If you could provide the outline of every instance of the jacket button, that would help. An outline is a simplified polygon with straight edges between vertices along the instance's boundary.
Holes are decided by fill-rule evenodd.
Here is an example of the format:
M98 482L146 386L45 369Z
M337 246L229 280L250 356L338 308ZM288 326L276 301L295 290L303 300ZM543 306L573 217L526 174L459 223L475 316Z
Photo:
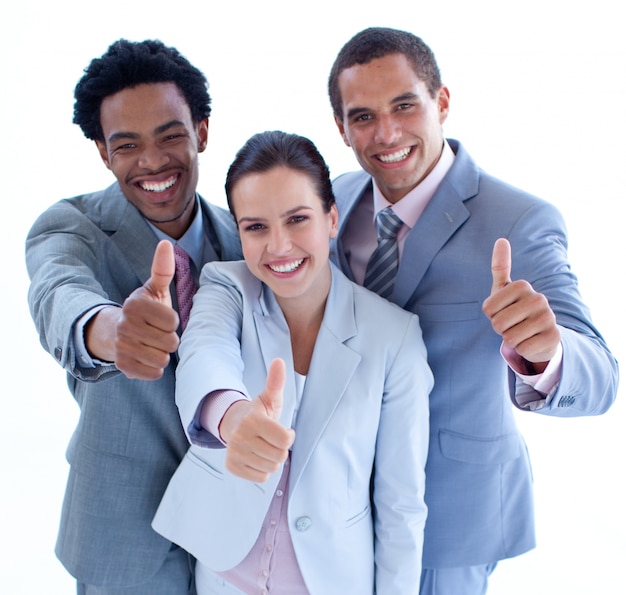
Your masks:
M306 531L311 527L312 523L311 519L309 517L305 516L297 519L295 524L296 528L297 531L302 532Z

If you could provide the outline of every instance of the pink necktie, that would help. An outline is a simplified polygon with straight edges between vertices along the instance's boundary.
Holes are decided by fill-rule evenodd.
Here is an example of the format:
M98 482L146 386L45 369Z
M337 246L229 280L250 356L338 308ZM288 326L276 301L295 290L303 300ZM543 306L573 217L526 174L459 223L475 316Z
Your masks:
M196 284L191 269L189 256L177 243L174 247L175 263L175 282L181 326L181 331L185 329L188 321L194 295L196 291Z

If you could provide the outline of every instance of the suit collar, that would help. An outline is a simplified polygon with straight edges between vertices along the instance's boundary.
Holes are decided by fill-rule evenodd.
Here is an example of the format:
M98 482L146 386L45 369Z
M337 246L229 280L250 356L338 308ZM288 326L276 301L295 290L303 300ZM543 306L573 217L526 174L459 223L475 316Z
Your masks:
M205 201L202 197L198 195L201 208L204 216L205 232L209 240L214 253L219 260L239 260L243 258L239 236L235 222L230 212ZM208 260L205 253L205 261Z
M478 194L479 184L479 170L458 141L447 140L455 154L455 160L419 219L406 238L403 253L410 256L401 259L393 294L392 301L404 307L412 296L436 255L470 216L470 212L464 202Z
M410 299L436 255L470 216L468 209L464 206L464 199L457 193L455 188L444 180L420 217L405 239L403 252L395 282L392 300L403 307Z
M343 397L358 367L361 356L345 343L357 333L357 322L355 318L354 287L340 271L333 267L333 277L324 317L316 343L295 428L297 437L297 447L292 454L292 465L290 475L290 489L294 491L308 461L315 449L336 409Z
M99 193L103 205L101 212L103 230L111 234L113 240L127 260L142 284L150 277L152 259L158 240L153 230L138 210L124 196L118 184L115 183ZM240 242L234 221L228 212L205 201L198 195L199 202L203 217L204 234L205 238L202 264L211 260L236 260L242 257Z
M321 328L326 327L328 332L340 342L344 342L356 335L357 329L354 308L354 286L347 278L335 265L331 263L331 284ZM288 331L286 322L279 305L271 289L266 285L259 282L259 305L261 317L281 321L280 325Z
M290 484L293 489L350 382L362 358L345 343L357 333L357 322L355 316L354 285L332 264L332 281L323 320L316 342L295 426L297 444L292 453L292 464L290 474ZM260 284L259 312L255 312L255 323L266 371L274 357L281 357L285 360L288 371L294 369L289 331L282 312L271 291L267 286ZM288 372L284 395L284 403L280 422L290 428L296 402L294 374Z
M104 231L111 233L111 239L124 256L142 284L149 278L151 271L152 256L158 242L157 238L147 222L135 207L124 196L118 184L114 183L102 192L103 207L102 212L102 226Z
M392 298L393 302L405 306L415 291L435 256L469 217L470 213L464 203L478 194L480 170L460 143L453 139L447 139L455 155L455 161L406 239ZM338 178L334 186L338 198L340 218L339 235L333 255L334 259L341 264L343 270L348 270L341 243L341 236L351 213L360 200L372 200L372 178L363 171Z

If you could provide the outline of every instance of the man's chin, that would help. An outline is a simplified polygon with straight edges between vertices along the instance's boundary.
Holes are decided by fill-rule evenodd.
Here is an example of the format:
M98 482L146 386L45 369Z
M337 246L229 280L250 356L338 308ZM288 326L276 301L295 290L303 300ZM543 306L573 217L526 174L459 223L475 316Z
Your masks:
M194 204L194 196L185 202L184 206L175 207L172 203L176 201L168 200L161 205L157 204L151 204L145 208L140 210L143 216L149 221L154 224L165 224L178 222L187 217L191 218L195 211Z

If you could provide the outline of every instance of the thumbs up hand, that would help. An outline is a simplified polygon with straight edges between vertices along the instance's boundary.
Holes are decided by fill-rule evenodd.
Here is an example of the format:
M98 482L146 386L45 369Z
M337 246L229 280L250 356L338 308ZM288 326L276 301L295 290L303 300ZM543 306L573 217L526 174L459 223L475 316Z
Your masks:
M295 430L286 428L279 423L283 400L283 391L285 380L285 365L282 359L274 359L270 365L264 390L255 398L250 401L238 401L229 407L220 424L220 434L227 445L226 454L226 467L234 475L255 482L266 482L271 473L276 472L287 458L289 449L295 438Z
M556 318L545 296L535 291L526 280L511 281L511 248L507 239L501 238L494 243L491 268L493 282L490 296L483 302L483 311L490 321L495 332L501 336L505 345L513 349L528 362L536 373L541 373L555 353L561 338L556 322Z
M491 267L493 280L491 294L492 295L510 283L511 283L511 268L512 264L510 243L505 238L499 238L494 245L492 256L492 263Z
M85 338L87 349L95 358L114 362L117 368L129 378L153 380L161 377L170 360L170 354L178 348L179 340L176 332L179 324L178 315L172 306L169 287L174 276L175 266L173 247L169 241L163 240L158 244L154 254L150 279L128 296L122 307L107 307L99 311L88 324L85 330Z

